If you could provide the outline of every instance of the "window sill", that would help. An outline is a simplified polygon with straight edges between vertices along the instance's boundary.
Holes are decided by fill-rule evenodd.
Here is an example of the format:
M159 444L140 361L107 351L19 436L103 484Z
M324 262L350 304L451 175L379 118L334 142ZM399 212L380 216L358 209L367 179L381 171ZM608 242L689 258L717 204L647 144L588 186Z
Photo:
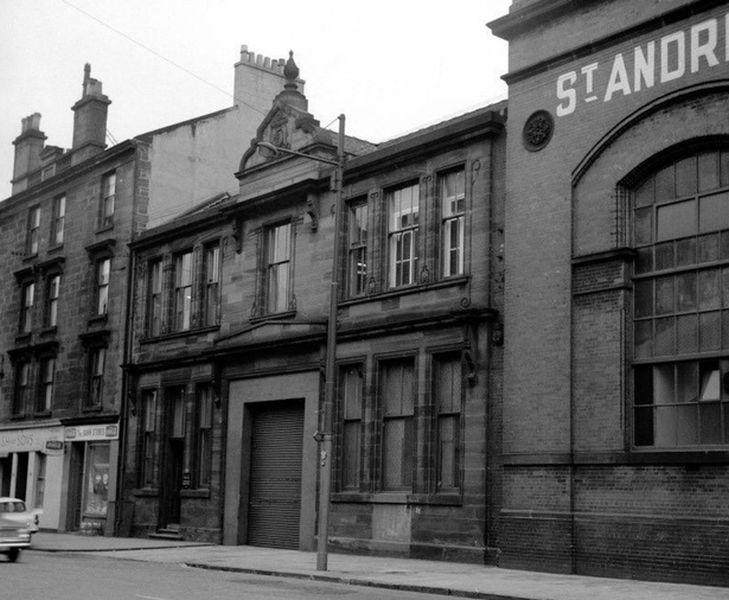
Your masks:
M54 254L59 252L63 250L63 243L53 246L49 247L47 251L49 255L50 254Z
M114 229L114 225L113 223L105 225L101 226L96 229L95 234L101 234Z
M210 498L210 490L207 488L200 488L198 489L183 489L179 492L181 498L198 498L205 499Z
M207 326L198 328L172 332L159 335L146 337L140 340L139 344L147 344L165 341L166 340L174 339L214 332L219 330L219 325L214 325L212 326Z
M53 413L49 410L45 410L41 411L35 412L33 414L33 418L37 419L44 418L50 418L52 414Z
M108 320L108 314L104 313L106 314L101 314L93 316L88 319L88 325L89 327L101 325L106 324Z
M50 326L45 328L41 330L40 335L43 337L48 337L53 336L57 334L57 326L53 325L55 326Z
M29 254L25 254L22 259L23 263L24 262L32 261L38 257L38 253L36 251L35 253Z
M23 333L16 335L15 340L15 345L17 346L30 345L32 337L32 333L28 332L29 333Z
M435 505L458 506L462 504L462 498L461 494L457 492L451 493L437 493L433 494L421 493L397 492L376 492L372 493L350 492L340 492L332 495L332 502L345 503L392 504L417 505Z
M287 312L282 312L266 314L251 318L249 321L253 324L258 323L265 321L281 320L294 317L296 315L296 311L285 311Z
M137 497L155 497L159 495L159 490L156 488L137 488L132 490L132 494Z
M463 275L459 276L441 279L437 281L395 288L391 288L385 291L375 293L361 296L349 297L340 301L339 305L344 306L353 305L400 296L424 292L425 291L450 287L458 287L466 284L471 280L471 275Z

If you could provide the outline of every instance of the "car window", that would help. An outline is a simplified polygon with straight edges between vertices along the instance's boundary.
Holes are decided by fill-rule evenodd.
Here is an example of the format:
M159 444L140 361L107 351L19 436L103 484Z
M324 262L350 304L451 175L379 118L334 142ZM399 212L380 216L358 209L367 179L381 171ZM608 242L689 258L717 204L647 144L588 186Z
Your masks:
M25 512L25 504L21 501L14 502L4 502L0 503L0 513L5 512Z

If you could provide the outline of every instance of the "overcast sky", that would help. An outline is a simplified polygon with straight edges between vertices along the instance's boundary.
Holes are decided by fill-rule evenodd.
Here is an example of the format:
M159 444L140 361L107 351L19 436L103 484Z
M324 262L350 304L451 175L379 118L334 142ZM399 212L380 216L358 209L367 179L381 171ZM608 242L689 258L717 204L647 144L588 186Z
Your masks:
M247 44L250 51L274 58L286 57L291 49L305 81L310 111L325 127L341 113L347 114L347 133L376 143L507 97L505 85L500 78L507 70L507 43L493 36L485 23L506 14L511 0L455 0L435 3L410 0L280 0L276 2L235 0L0 0L0 162L0 199L9 197L13 163L13 141L20 133L21 119L35 112L42 113L41 128L48 137L46 144L67 148L71 145L73 114L70 107L80 98L84 63L92 64L91 76L103 82L103 91L110 99L108 130L118 142L148 131L233 105L233 64L239 60L241 45Z

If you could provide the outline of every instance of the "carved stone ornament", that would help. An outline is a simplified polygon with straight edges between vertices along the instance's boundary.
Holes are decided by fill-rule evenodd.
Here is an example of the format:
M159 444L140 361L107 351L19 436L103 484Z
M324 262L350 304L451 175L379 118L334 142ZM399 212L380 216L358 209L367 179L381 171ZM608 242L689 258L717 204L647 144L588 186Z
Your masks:
M549 142L552 136L554 128L554 120L550 113L545 110L540 110L533 113L527 120L524 126L522 137L525 148L530 151L538 151L545 147Z

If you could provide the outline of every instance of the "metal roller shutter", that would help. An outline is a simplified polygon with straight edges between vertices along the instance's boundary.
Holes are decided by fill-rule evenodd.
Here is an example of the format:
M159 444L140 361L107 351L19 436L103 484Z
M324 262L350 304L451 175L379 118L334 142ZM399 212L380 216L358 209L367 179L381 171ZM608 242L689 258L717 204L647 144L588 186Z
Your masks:
M299 526L301 503L302 450L304 417L303 402L299 401L263 403L252 410L252 427L250 485L248 520L248 544L256 546L299 549Z

